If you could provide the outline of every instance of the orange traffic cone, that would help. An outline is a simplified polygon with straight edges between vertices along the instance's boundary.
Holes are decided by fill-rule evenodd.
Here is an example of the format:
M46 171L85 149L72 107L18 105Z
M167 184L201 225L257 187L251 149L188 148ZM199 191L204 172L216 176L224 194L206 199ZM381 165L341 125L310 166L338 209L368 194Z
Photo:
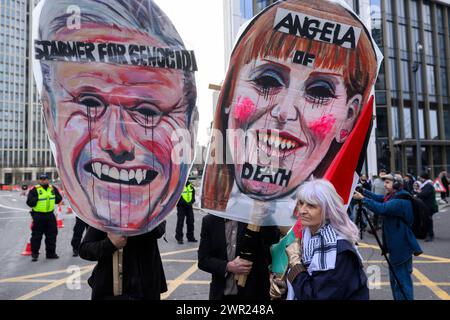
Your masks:
M62 211L61 204L60 206L59 204L58 209L56 216L57 224L57 228L64 228L64 226L63 222L60 218L59 215Z
M64 225L62 220L60 219L58 213L56 217L57 221L57 228L64 228Z
M31 244L29 240L26 245L26 246L25 250L20 254L23 256L31 256L32 253L31 248ZM30 230L32 230L33 224L33 220L30 224Z
M32 255L31 248L31 244L29 241L26 245L26 246L25 250L20 254L23 256L30 256Z

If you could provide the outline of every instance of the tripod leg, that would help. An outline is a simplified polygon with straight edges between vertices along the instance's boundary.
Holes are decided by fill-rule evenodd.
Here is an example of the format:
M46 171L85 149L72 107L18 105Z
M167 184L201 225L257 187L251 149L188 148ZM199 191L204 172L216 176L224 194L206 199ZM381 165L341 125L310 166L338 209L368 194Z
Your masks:
M383 255L389 266L389 268L405 300L409 300L408 299L393 267L384 249L376 231L372 223L368 218L368 213L364 210L362 210L362 206L358 208L358 212L359 211L361 210L364 214L375 237L379 247L381 250Z

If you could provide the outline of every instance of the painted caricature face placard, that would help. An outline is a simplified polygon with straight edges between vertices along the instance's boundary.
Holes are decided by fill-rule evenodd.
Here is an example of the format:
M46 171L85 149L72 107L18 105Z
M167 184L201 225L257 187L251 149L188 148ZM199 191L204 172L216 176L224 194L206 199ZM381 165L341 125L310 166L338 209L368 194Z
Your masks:
M269 7L252 20L240 37L234 49L214 120L214 129L225 137L221 148L217 143L221 139L213 138L203 180L202 207L217 215L259 225L277 225L288 226L294 224L295 193L302 182L314 177L321 177L351 133L363 108L367 103L378 72L378 50L367 30L354 13L341 1L288 0L280 1ZM219 153L224 154L225 161L211 160Z
M186 181L191 164L178 150L194 151L197 114L194 72L197 68L194 53L185 49L182 40L166 15L150 0L109 1L97 0L44 0L36 8L34 14L34 73L43 104L44 114L53 151L64 189L72 206L79 217L96 229L131 236L148 232L158 225L176 205ZM191 138L180 141L174 138L176 131L192 132Z

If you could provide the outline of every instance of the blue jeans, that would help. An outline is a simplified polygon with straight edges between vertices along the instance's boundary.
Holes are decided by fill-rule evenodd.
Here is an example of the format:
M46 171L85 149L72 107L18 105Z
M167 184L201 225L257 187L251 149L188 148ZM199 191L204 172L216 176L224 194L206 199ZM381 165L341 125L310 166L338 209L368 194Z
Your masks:
M412 257L402 264L393 266L395 273L406 296L406 300L414 300L413 287L412 276L411 276L413 269L412 261ZM405 300L405 298L402 293L402 292L397 284L391 269L390 272L390 282L394 300Z

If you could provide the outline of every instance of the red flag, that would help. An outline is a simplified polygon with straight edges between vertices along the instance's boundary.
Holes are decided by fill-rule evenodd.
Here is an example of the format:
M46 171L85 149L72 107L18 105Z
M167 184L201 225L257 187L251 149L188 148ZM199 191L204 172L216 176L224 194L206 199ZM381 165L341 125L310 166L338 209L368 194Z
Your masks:
M325 174L323 178L331 182L340 196L341 196L345 203L349 198L352 187L355 172L361 169L362 165L361 159L363 155L364 150L367 145L370 135L371 124L373 112L373 107L374 97L372 96L366 106L363 108L362 113L357 122L354 128L332 163Z

